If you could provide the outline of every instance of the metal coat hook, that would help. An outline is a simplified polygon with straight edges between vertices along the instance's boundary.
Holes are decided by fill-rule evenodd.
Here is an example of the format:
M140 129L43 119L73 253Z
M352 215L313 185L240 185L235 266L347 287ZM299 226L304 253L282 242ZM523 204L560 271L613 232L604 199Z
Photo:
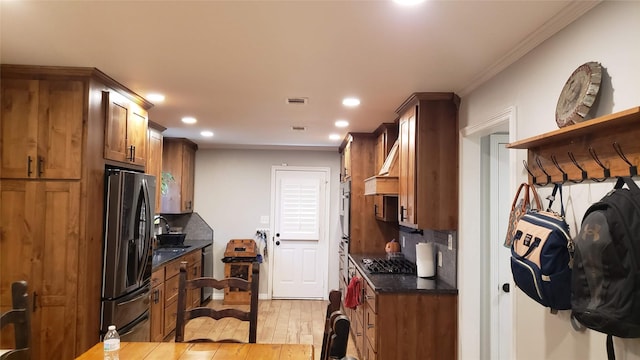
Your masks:
M535 157L537 158L535 160L538 166L541 170L546 176L547 180L546 179L546 183L542 184L535 184L541 186L545 186L551 183L551 177L544 168L541 163L541 161L539 157Z
M523 160L523 165L525 169L529 174L532 178L532 183L537 185L536 178L529 168L526 160Z
M613 142L613 147L616 152L620 158L628 164L629 168L630 177L637 176L637 166L633 165L626 157L623 152L621 147L617 142Z
M566 172L561 168L557 160L555 155L551 155L551 159L554 165L562 174L562 181L563 185L568 179L568 176Z
M604 177L599 179L597 178L592 178L590 179L597 182L601 182L604 181L608 178L610 177L610 169L605 166L600 160L597 156L596 152L594 151L596 150L591 147L588 148L589 152L591 156L594 160L603 170Z
M575 157L571 151L570 150L567 154L572 162L581 172L581 179L579 180L570 180L571 182L576 183L580 183L587 179L588 179L588 175L586 171L579 165L575 158Z

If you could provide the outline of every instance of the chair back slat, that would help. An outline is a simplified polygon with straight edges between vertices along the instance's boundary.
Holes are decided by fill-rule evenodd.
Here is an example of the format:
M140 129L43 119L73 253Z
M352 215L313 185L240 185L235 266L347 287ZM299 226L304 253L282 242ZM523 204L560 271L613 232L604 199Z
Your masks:
M239 320L249 322L249 330L248 343L255 343L257 339L258 302L259 280L259 263L253 263L252 270L252 277L250 281L239 278L227 278L218 280L213 278L203 277L187 280L187 262L181 262L179 280L175 342L185 342L184 336L184 332L186 324L189 320L200 317L207 317L217 320L225 318L235 318ZM197 289L203 287L212 287L219 290L229 287L252 291L251 292L249 311L243 311L239 309L226 309L218 310L207 307L198 307L188 310L186 308L186 299L188 290ZM212 342L212 339L191 339L186 342ZM214 341L218 342L243 342L237 339L224 339Z
M331 315L340 310L340 306L342 297L341 291L337 290L332 290L329 294L329 304L327 305L324 331L323 340L321 351L321 355L320 359L324 360L328 359L328 355L329 341L333 331L332 326L333 319Z
M0 328L13 323L15 338L15 349L5 353L0 358L0 360L25 360L30 359L31 354L30 345L30 334L31 330L30 323L30 310L28 292L28 287L25 281L13 282L11 287L12 293L12 309L1 315L0 320Z

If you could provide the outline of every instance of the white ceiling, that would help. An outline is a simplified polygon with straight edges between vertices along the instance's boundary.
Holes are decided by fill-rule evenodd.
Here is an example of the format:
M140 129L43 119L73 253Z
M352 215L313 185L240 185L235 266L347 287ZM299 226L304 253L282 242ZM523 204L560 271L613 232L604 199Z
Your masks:
M0 0L0 59L1 63L67 66L96 67L142 96L158 91L166 95L165 102L156 104L150 111L150 119L166 127L165 136L188 137L204 148L221 147L268 148L286 146L335 149L341 142L328 140L329 133L371 132L381 123L395 121L395 110L412 92L453 91L462 96L498 72L595 5L598 1L428 1L414 7L402 7L389 1L49 1ZM363 101L357 109L342 107L341 98L355 95ZM287 97L308 97L308 105L288 105ZM199 121L194 126L180 123L182 116L195 116ZM345 118L351 125L345 129L335 129L334 121ZM198 134L205 129L215 132L214 138L205 139ZM305 132L291 130L291 126L305 126Z

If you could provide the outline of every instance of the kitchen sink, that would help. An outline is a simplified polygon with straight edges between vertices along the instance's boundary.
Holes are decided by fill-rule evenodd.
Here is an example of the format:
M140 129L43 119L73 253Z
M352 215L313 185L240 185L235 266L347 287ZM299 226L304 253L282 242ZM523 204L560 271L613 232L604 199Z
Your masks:
M158 245L166 247L172 246L171 247L179 246L183 244L187 233L169 233L165 234L159 234L155 236L158 241Z

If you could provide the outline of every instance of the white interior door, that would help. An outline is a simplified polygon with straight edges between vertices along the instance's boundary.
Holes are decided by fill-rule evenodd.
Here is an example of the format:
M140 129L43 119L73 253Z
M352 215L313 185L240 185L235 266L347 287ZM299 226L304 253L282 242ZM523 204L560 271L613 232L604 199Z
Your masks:
M506 232L512 197L509 191L510 187L509 164L509 151L505 146L508 142L508 135L494 134L490 136L490 198L489 235L490 247L490 278L489 282L490 330L490 347L491 359L500 360L511 359L512 319L512 296L514 287L512 283L512 278L510 266L510 251L502 245Z
M276 168L274 177L273 216L274 221L272 245L273 253L272 298L306 299L322 299L326 293L327 249L327 219L328 199L327 188L328 170Z

